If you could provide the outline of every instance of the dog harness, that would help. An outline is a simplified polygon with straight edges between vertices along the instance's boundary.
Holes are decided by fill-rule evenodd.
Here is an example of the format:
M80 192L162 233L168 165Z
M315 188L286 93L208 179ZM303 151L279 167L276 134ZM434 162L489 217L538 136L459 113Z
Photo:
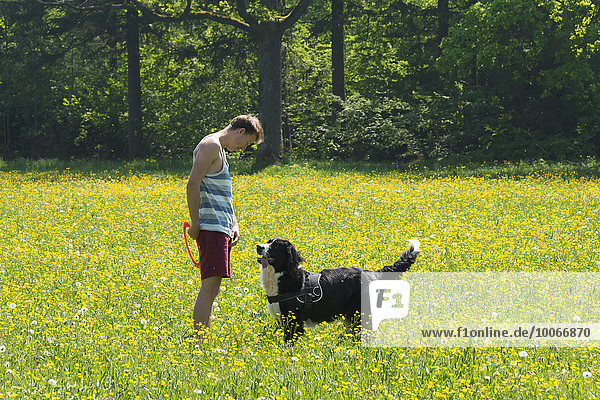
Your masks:
M274 296L267 296L268 302L272 304L282 302L293 299L295 299L299 302L305 304L304 311L309 314L313 304L321 300L323 296L323 292L320 283L320 273L307 273L302 287L298 292L290 293Z

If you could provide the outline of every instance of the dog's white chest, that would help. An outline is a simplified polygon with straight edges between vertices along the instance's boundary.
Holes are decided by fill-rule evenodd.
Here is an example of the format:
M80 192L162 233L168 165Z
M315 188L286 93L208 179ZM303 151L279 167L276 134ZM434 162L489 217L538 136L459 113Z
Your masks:
M275 296L279 294L279 290L278 285L279 277L284 273L282 272L276 273L272 265L269 265L265 268L261 268L260 283L264 292L266 296Z
M279 304L280 303L269 303L268 300L266 305L269 313L274 319L278 321L280 319L281 315L281 310Z

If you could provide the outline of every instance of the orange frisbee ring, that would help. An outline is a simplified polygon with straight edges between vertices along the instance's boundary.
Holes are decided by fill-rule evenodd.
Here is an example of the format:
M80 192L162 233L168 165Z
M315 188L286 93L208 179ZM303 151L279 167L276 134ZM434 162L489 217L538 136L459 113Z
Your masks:
M190 227L190 225L188 222L184 222L183 227L183 234L188 253L194 265L198 268L200 268L200 262L196 262L196 261L193 256L190 249L187 238L186 229Z

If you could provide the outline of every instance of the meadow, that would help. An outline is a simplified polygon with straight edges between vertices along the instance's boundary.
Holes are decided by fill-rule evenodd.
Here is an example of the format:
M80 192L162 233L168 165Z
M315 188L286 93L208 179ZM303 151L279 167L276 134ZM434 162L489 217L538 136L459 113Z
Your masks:
M290 165L276 166L254 173L233 174L235 206L241 230L241 241L232 254L233 278L225 282L215 306L210 345L196 342L191 334L191 314L201 277L188 258L182 236L182 223L188 219L185 198L185 171L134 170L125 165L112 164L88 169L6 168L0 174L0 399L356 399L549 399L596 398L600 395L600 354L597 349L565 348L364 348L347 337L340 322L310 330L295 346L283 346L281 333L267 314L258 279L260 267L256 260L255 246L276 235L292 240L306 259L305 268L311 271L344 266L377 268L394 261L412 237L421 240L422 251L413 271L600 271L600 183L596 173L548 167L483 166L469 170L457 167L436 171L425 168L403 170Z

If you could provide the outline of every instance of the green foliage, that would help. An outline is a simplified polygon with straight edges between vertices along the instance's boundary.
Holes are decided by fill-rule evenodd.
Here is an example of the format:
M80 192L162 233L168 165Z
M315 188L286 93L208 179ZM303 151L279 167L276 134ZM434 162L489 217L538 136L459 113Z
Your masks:
M120 158L127 154L127 139L126 135L127 119L127 106L125 98L127 92L126 81L127 72L122 49L115 49L114 60L95 60L92 54L99 49L109 55L109 49L100 41L71 51L71 57L63 60L65 69L70 72L59 84L63 85L63 97L61 106L57 111L57 122L62 124L55 129L64 129L64 133L55 135L60 138L61 148L65 149L64 153L57 149L59 156L70 155L107 158Z
M591 0L452 1L448 37L439 38L437 1L359 0L345 3L345 67L347 102L331 97L330 3L312 2L305 16L284 34L283 130L286 142L298 156L323 159L392 160L466 158L474 160L509 159L570 159L597 154L600 148L600 87L597 82L600 69L598 8ZM48 156L66 158L73 156L120 158L127 154L127 60L124 29L124 10L99 8L85 11L64 7L44 7L38 1L0 2L0 151L6 158ZM243 31L209 20L162 23L142 17L140 38L143 118L143 134L150 157L186 157L200 137L223 127L234 115L257 111L258 92L257 50ZM259 21L276 20L290 10L291 2L279 11L259 1L248 1L248 9ZM192 4L196 8L238 18L235 2L212 0ZM144 2L149 8L180 14L187 2Z
M339 110L324 109L318 114L312 115L301 123L295 131L294 144L300 156L324 159L367 160L404 160L417 156L422 144L410 128L418 124L414 119L419 117L411 109L409 104L393 99L384 98L377 100L369 100L356 96L345 102L341 102L337 99L329 98L327 103L338 102ZM335 124L327 123L329 119L335 119Z
M108 65L109 48L106 44L113 15L101 12L93 18L84 18L81 12L58 9L46 9L38 2L26 1L18 4L0 4L5 27L3 41L7 56L0 59L0 74L3 84L0 97L4 142L1 150L9 157L19 156L36 157L51 155L65 157L76 155L86 155L111 156L120 134L123 138L119 120L123 113L123 94L119 92L119 82L123 83Z
M50 30L44 19L44 7L34 2L28 2L21 5L13 3L0 3L0 127L2 131L2 141L0 145L7 154L6 147L20 148L25 154L30 141L41 136L46 122L51 115L49 108L52 72L40 66L50 61L48 54L52 49L53 43L44 40L43 36Z
M598 105L597 77L599 54L593 47L582 45L582 31L588 36L583 42L595 42L598 38L598 31L592 33L582 27L590 24L590 13L595 13L592 3L568 2L486 1L476 3L464 11L442 44L442 54L436 64L453 96L458 97L462 104L493 105L492 113L486 106L474 114L462 113L465 128L475 120L476 126L469 130L477 137L479 145L475 151L481 156L492 156L498 159L512 159L544 157L558 159L595 154L599 150L598 115L591 110Z
M142 68L145 135L152 154L169 157L191 157L191 151L202 137L224 127L236 115L250 113L257 109L257 97L258 78L255 52L246 38L233 28L206 23L170 27L158 36L145 36L146 45L142 52L143 64Z

